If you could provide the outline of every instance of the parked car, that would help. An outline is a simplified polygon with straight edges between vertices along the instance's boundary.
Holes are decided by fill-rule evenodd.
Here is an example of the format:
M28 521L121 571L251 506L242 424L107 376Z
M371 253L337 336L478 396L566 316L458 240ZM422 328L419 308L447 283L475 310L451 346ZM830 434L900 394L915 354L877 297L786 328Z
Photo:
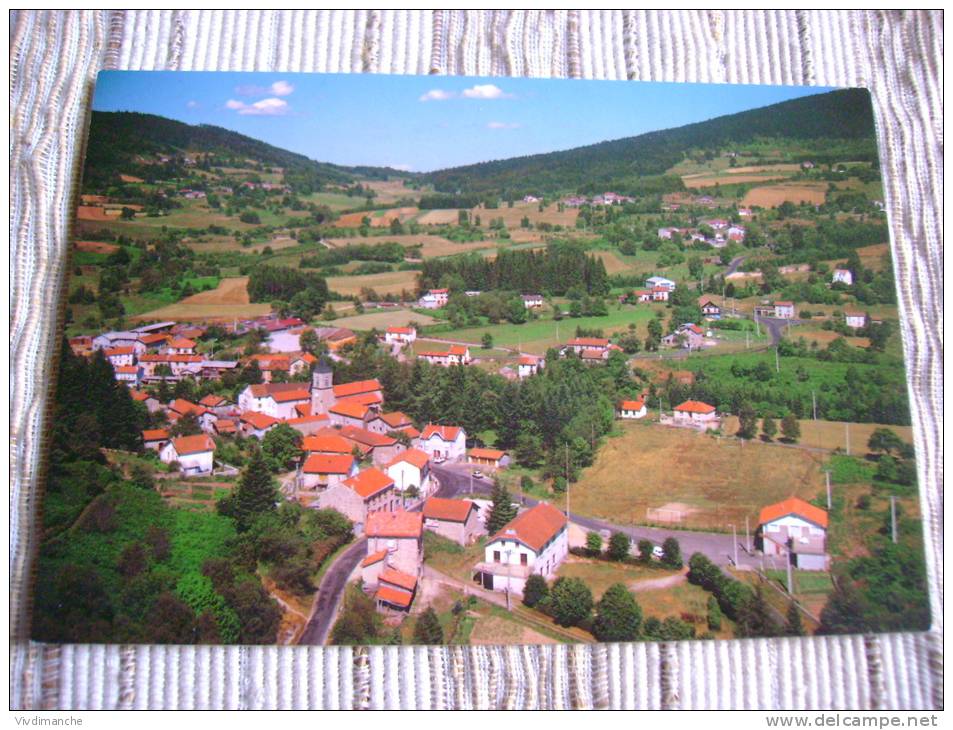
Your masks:
M483 479L484 475L482 471L478 469L472 472L472 476L476 479Z
M652 556L656 559L662 559L664 556L664 552L662 546L654 546L652 552Z

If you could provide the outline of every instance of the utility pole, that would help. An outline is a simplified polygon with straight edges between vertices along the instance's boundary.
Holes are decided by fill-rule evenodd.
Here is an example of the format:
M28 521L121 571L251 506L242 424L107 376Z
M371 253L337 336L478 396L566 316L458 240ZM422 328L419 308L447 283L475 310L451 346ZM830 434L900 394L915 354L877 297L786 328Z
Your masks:
M779 358L779 354L777 346L775 349L776 361L776 372L780 373Z
M569 469L569 453L568 442L566 445L566 507L567 523L570 517L570 492Z
M747 514L745 517L746 541L745 550L750 554L752 547L750 539L749 517Z
M750 348L750 334L748 330L745 331L746 337L746 350Z
M814 390L812 390L812 399L813 419L816 423L817 419L817 413L816 394Z
M896 497L891 495L890 497L891 515L891 531L892 541L895 545L897 542L897 534L896 511Z
M791 560L791 552L788 548L787 555L787 587L789 595L793 595L793 580Z
M737 568L738 564L738 546L736 532L736 528L734 524L732 524L733 545L734 559L734 564Z
M831 483L830 480L830 470L825 470L826 487L827 497L827 507L829 511L832 507Z
M850 444L849 423L845 421L845 434L846 448L845 450L847 455L850 455Z

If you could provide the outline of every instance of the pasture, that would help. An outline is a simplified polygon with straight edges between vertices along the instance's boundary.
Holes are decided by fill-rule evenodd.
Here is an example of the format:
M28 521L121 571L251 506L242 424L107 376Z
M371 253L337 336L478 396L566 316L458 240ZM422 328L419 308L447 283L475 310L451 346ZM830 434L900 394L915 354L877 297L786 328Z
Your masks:
M479 241L460 243L449 240L441 236L433 235L421 235L402 234L390 236L370 238L362 237L329 238L325 241L334 248L349 245L373 245L382 243L395 242L406 247L421 246L421 254L423 258L434 258L487 248L493 244L486 241Z
M437 322L434 318L420 314L408 309L394 309L385 311L369 312L363 314L337 318L330 323L333 326L348 328L354 330L364 330L377 329L382 331L389 327L406 326L412 323L423 326Z
M431 209L417 217L417 222L422 225L453 225L457 223L459 219L458 209Z
M826 197L825 193L826 187L824 183L800 182L755 187L749 190L742 200L742 206L760 206L766 208L776 207L786 201L796 204L803 202L818 205L825 203Z
M247 288L248 277L223 278L216 289L199 293L163 307L142 313L133 318L139 320L166 320L225 321L233 319L259 316L270 313L272 307L267 303L250 304Z
M799 421L801 429L801 435L797 443L802 446L826 449L846 449L849 434L851 454L864 454L867 450L867 443L874 430L878 428L886 428L894 432L905 442L912 443L913 439L911 426L902 426L819 420L803 419ZM738 419L734 416L726 416L723 420L723 431L727 434L735 434L738 429Z
M371 228L381 228L390 226L392 221L396 219L403 223L416 216L419 211L417 207L402 207L382 210L364 211L346 214L339 217L336 222L337 226L348 228L357 228L362 225L365 218L369 219Z
M762 507L794 495L810 500L823 490L822 455L800 449L783 448L761 443L719 439L690 430L643 422L619 424L623 435L609 438L599 451L595 463L583 471L580 480L571 487L572 511L622 524L646 524L647 509L660 507L672 501L683 503L696 510L684 518L682 525L690 528L728 530L731 524L743 526L746 516L754 526Z
M372 289L380 295L393 294L400 294L404 291L414 292L416 288L416 279L418 272L411 270L409 271L397 271L355 276L344 276L328 277L327 282L329 289L341 295L351 297L360 295L362 289L368 288Z
M579 212L577 208L565 207L561 212L556 204L547 205L541 213L538 203L526 203L518 202L511 208L506 205L491 209L477 207L470 210L471 220L476 216L480 215L482 225L487 226L491 220L502 218L506 227L510 229L520 228L523 217L527 217L532 224L545 223L552 225L559 225L573 229Z

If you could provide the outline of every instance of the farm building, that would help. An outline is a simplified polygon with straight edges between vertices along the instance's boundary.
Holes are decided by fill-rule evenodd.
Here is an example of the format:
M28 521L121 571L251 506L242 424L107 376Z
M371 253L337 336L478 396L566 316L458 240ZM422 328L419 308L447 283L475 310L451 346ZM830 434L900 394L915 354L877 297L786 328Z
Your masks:
M143 376L143 371L141 367L137 365L130 365L128 366L120 366L114 367L115 379L118 381L123 382L130 387L134 387L138 386Z
M391 433L405 433L412 439L419 436L419 431L414 427L410 418L402 412L397 411L389 413L379 413L376 418L369 422L365 428L376 433L386 434Z
M676 286L675 282L664 277L658 276L654 276L646 279L646 287L650 289L662 288L670 292L675 290Z
M539 294L523 294L521 296L524 307L528 309L541 308L543 305L543 297Z
M774 314L775 318L784 319L793 319L795 315L794 303L789 301L776 301L774 304Z
M468 463L490 469L497 469L505 467L509 462L509 458L505 451L478 447L473 447L468 453Z
M704 297L699 301L699 305L704 316L710 319L716 320L721 318L721 307L708 297Z
M791 564L802 570L828 570L830 559L826 552L826 532L828 525L828 515L826 511L796 497L792 497L781 502L764 507L760 512L758 529L756 533L756 547L760 548L765 556L790 557Z
M205 434L186 436L173 439L164 446L159 453L161 461L168 463L178 462L180 473L187 475L198 475L211 473L213 469L213 458L215 445L211 438Z
M418 306L425 309L436 309L446 306L449 296L449 289L431 289L418 300Z
M392 512L377 512L369 515L365 531L368 537L367 556L361 564L362 582L366 591L373 591L379 609L405 611L409 609L414 599L422 564L422 548L423 518L421 514L399 510Z
M447 499L432 497L425 502L423 509L424 528L462 545L468 545L475 541L483 531L479 518L479 510L476 504L470 500Z
M335 485L348 478L355 476L359 470L357 464L352 454L323 454L315 453L307 456L299 467L296 477L296 484L299 498L303 496L302 492L314 493Z
M168 341L164 350L170 354L195 354L196 341L184 338L176 338Z
M674 425L700 428L704 430L717 429L720 425L720 420L714 406L698 401L688 400L675 407L673 413Z
M428 424L416 441L416 447L427 453L431 459L438 463L445 460L454 461L460 461L465 457L466 449L466 434L462 427Z
M280 421L273 417L266 414L254 411L247 411L242 414L240 418L242 432L247 436L263 439L266 433L277 425Z
M422 359L427 361L432 364L444 367L449 367L453 365L470 365L471 358L468 346L464 345L449 345L446 350L421 351L417 354L418 359Z
M170 436L166 429L152 429L142 431L143 447L159 452L169 442Z
M534 573L548 579L553 576L568 552L568 521L563 513L548 503L541 502L518 516L504 526L486 542L483 562L477 563L474 567L475 576L485 589L522 594L527 578Z
M848 269L835 268L832 274L832 283L842 283L848 286L853 286L853 277L852 272Z
M534 355L524 354L519 357L518 364L518 377L521 379L534 375L545 366L545 359Z
M845 322L848 327L855 329L864 327L866 324L866 316L864 313L860 312L845 311Z
M578 337L569 341L563 351L572 350L576 355L581 355L587 350L604 351L608 350L610 343L608 339L604 338L582 337Z
M647 412L644 400L627 400L621 402L618 407L618 417L624 419L640 419L645 417Z
M416 329L412 327L388 327L385 333L385 342L388 344L399 344L401 345L415 342L417 335Z
M358 535L371 514L378 511L392 512L398 509L400 502L393 480L377 468L370 467L324 490L311 505L320 509L335 509L343 514L355 524L355 530Z
M124 346L111 348L104 350L104 355L114 368L134 365L137 353L135 347L131 346Z

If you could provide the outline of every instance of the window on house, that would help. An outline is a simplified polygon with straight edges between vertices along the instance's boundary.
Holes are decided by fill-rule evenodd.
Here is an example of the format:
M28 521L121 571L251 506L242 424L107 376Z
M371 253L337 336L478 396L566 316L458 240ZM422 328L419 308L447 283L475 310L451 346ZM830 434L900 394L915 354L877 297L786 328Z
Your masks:
M526 566L528 563L528 555L525 553L521 553L520 556L520 561L521 565Z
M500 551L494 551L493 554L493 558L494 562L498 563L501 562L501 556Z

